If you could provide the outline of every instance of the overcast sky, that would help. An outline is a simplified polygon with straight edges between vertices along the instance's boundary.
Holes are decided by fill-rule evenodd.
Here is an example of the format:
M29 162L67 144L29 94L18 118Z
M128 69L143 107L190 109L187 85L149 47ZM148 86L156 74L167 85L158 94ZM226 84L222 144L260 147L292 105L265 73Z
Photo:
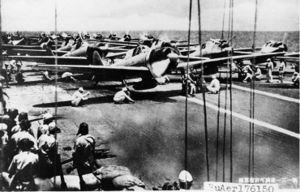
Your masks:
M58 22L58 30L77 30L81 31L98 30L122 30L126 31L135 30L188 30L188 20L189 0L57 0ZM54 30L54 14L55 0L2 0L2 30L45 30L47 31ZM273 31L299 31L299 0L258 0L258 30ZM224 0L201 0L202 15L202 30L222 30L222 21ZM234 0L234 30L253 30L254 20L254 16L255 0ZM193 28L197 30L196 19L196 0L193 0ZM229 0L225 0L228 8Z

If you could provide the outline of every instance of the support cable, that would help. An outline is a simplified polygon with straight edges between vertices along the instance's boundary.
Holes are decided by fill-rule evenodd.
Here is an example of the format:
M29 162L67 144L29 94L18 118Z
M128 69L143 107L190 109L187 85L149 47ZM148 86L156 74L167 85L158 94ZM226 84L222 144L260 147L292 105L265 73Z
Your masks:
M229 89L230 97L230 140L229 138L230 144L230 178L230 182L233 182L233 140L233 134L232 125L233 120L232 111L233 111L232 106L232 68L233 58L232 60L233 53L232 55L233 51L232 49L230 52L231 59L230 60L230 81L229 79L230 85ZM232 48L233 46L233 16L234 0L231 0L231 8L230 6L231 14L231 18L230 39L230 44Z
M253 52L255 52L256 40L257 22L257 18L258 10L257 12L258 6L258 1L256 0L255 3L255 20L254 25L253 42ZM255 142L254 127L254 123L252 122L252 154L251 153L252 159L252 171L251 176L254 177L254 167L255 163L254 158L254 148ZM255 91L254 93L255 87L255 78L252 82L252 117L254 120L255 112ZM253 58L253 64L255 65L256 63L255 58Z
M220 130L220 103L221 105L220 98L221 98L220 93L221 93L219 90L218 95L218 105L217 120L217 134L216 138L217 136L216 151L216 173L215 171L216 177L216 181L218 181L218 172L219 156L219 136L220 132L219 134ZM219 73L219 80L221 77L221 73Z
M227 113L224 113L224 121L223 138L223 158L222 156L223 164L223 174L222 181L225 182L225 174L226 168L225 170L226 165L224 164L226 164L225 159L226 153L225 155L226 151L226 130L227 120L226 122L227 118ZM228 90L228 73L226 73L226 83L225 98L224 109L226 112L227 108L227 104L228 102L227 103L228 92L227 94ZM229 66L229 64L227 60L227 69Z
M227 113L224 113L224 121L223 138L223 158L222 156L223 164L223 174L222 181L225 182L226 178L226 174L225 176L226 170L226 163L225 159L226 153L226 134L227 124ZM231 30L232 21L231 19L232 15L231 10L231 0L229 0L228 18L228 39L231 39L231 43L232 42L232 38L229 36L232 34L230 30ZM226 83L225 98L224 109L227 110L228 98L228 93L229 87L228 89L229 80L229 76L227 71L226 76ZM227 69L229 69L231 65L229 64L231 61L229 58L227 61ZM228 56L230 56L230 52L228 52Z
M221 38L222 39L224 39L224 32L225 20L226 6L226 0L224 0L223 11L222 27Z
M2 51L3 53L2 46L2 0L0 0L0 55L1 53L0 57L1 55L0 60L0 66L2 70L3 67L3 58Z
M188 78L187 78L189 74L188 75L189 69L189 63L190 57L189 59L189 54L188 54L186 70L186 77L185 81L186 88L186 92L185 97L186 95L185 104L185 148L184 163L184 167L186 171L188 168ZM192 11L192 0L190 0L189 15L189 19L188 36L188 53L190 50L190 39L191 29Z
M210 179L209 170L209 158L208 141L208 136L207 119L206 101L204 86L203 87L204 77L204 67L202 63L201 68L201 86L203 101L204 122L205 138L205 151L206 165L207 177L207 181L211 180ZM201 11L200 0L197 1L198 7L198 19L199 34L198 36L199 44L201 47L202 42L201 31ZM202 57L202 50L200 47L200 57Z

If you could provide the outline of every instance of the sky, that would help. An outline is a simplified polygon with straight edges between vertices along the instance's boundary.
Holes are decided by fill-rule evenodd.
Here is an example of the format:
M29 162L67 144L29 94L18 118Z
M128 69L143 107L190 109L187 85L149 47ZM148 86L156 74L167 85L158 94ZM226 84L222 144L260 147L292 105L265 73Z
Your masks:
M55 1L57 8L57 25L58 31L72 30L81 31L122 30L128 32L132 30L188 30L189 0L0 0L2 3L2 30L7 31L14 31L18 30L33 31L39 30L48 31L53 31L55 27ZM257 31L299 31L299 0L258 0L257 27ZM202 24L201 26L203 30L221 30L224 10L224 1L226 4L226 15L228 15L228 10L229 0L201 0L201 10ZM255 0L234 0L234 30L242 30L253 31L254 27L255 4ZM192 30L198 29L197 23L197 1L193 0L192 26ZM228 20L225 16L225 26L228 27Z

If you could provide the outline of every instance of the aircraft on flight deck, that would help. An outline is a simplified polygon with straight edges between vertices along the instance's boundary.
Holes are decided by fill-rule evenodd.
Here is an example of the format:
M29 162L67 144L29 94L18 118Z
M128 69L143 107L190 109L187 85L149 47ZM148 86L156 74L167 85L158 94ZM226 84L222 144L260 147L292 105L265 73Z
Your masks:
M136 89L147 89L152 88L160 84L165 84L168 80L168 76L172 70L181 70L183 73L187 68L200 68L202 64L207 68L225 63L229 60L244 60L242 59L250 60L254 58L269 57L284 55L284 52L274 53L258 53L228 57L214 58L213 59L202 57L191 57L189 63L181 61L187 59L187 56L181 56L179 50L174 47L169 43L161 42L147 49L141 49L139 53L130 55L109 65L103 61L103 60L95 49L92 54L93 65L56 65L42 64L34 67L38 69L43 70L77 73L84 74L89 74L93 76L95 81L121 81L132 78L141 78L142 80L133 87ZM215 73L218 71L209 71L209 73Z
M228 57L228 55L233 52L232 49L226 41L218 39L211 39L200 46L202 54L202 57L194 57L199 55L200 51L195 50L188 56L181 55L180 51L169 43L153 40L151 47L144 46L140 45L135 48L125 52L113 53L108 53L98 47L87 46L79 49L77 53L84 54L88 57L76 57L70 56L66 57L50 56L29 57L19 56L11 56L11 58L17 59L15 58L30 60L47 64L41 64L36 66L37 69L47 70L52 71L57 70L63 72L69 72L86 74L90 74L94 76L96 81L111 81L113 80L122 81L127 78L141 77L142 80L139 87L149 88L154 87L158 84L162 84L166 82L166 75L172 70L178 70L185 71L187 64L186 62L189 57L189 67L200 68L204 64L204 73L209 74L218 73L218 66L222 65L230 60L242 60L261 59L265 62L267 58L277 56L283 56L285 52L265 53L253 53L245 52L246 49L235 49L240 55ZM57 59L59 65L54 66L55 59ZM113 62L108 62L104 60L111 59ZM115 61L118 57L122 57L119 61ZM113 42L119 45L121 42Z

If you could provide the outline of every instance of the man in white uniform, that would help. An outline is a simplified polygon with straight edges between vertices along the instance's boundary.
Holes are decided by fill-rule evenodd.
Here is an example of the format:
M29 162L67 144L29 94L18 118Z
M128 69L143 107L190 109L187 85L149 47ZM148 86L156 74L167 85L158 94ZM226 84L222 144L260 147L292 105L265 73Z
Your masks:
M208 89L209 93L211 93L215 94L219 92L220 88L220 83L216 76L217 75L212 75L212 80L210 84L210 85L207 86L207 91Z
M78 106L84 103L82 102L88 100L88 95L91 93L89 92L84 93L84 89L81 87L73 94L72 99L72 101L71 102L72 106Z
M134 103L134 100L130 97L130 93L128 88L126 87L125 87L120 91L119 91L115 94L113 99L115 103L119 104L123 103L127 101L131 103Z

